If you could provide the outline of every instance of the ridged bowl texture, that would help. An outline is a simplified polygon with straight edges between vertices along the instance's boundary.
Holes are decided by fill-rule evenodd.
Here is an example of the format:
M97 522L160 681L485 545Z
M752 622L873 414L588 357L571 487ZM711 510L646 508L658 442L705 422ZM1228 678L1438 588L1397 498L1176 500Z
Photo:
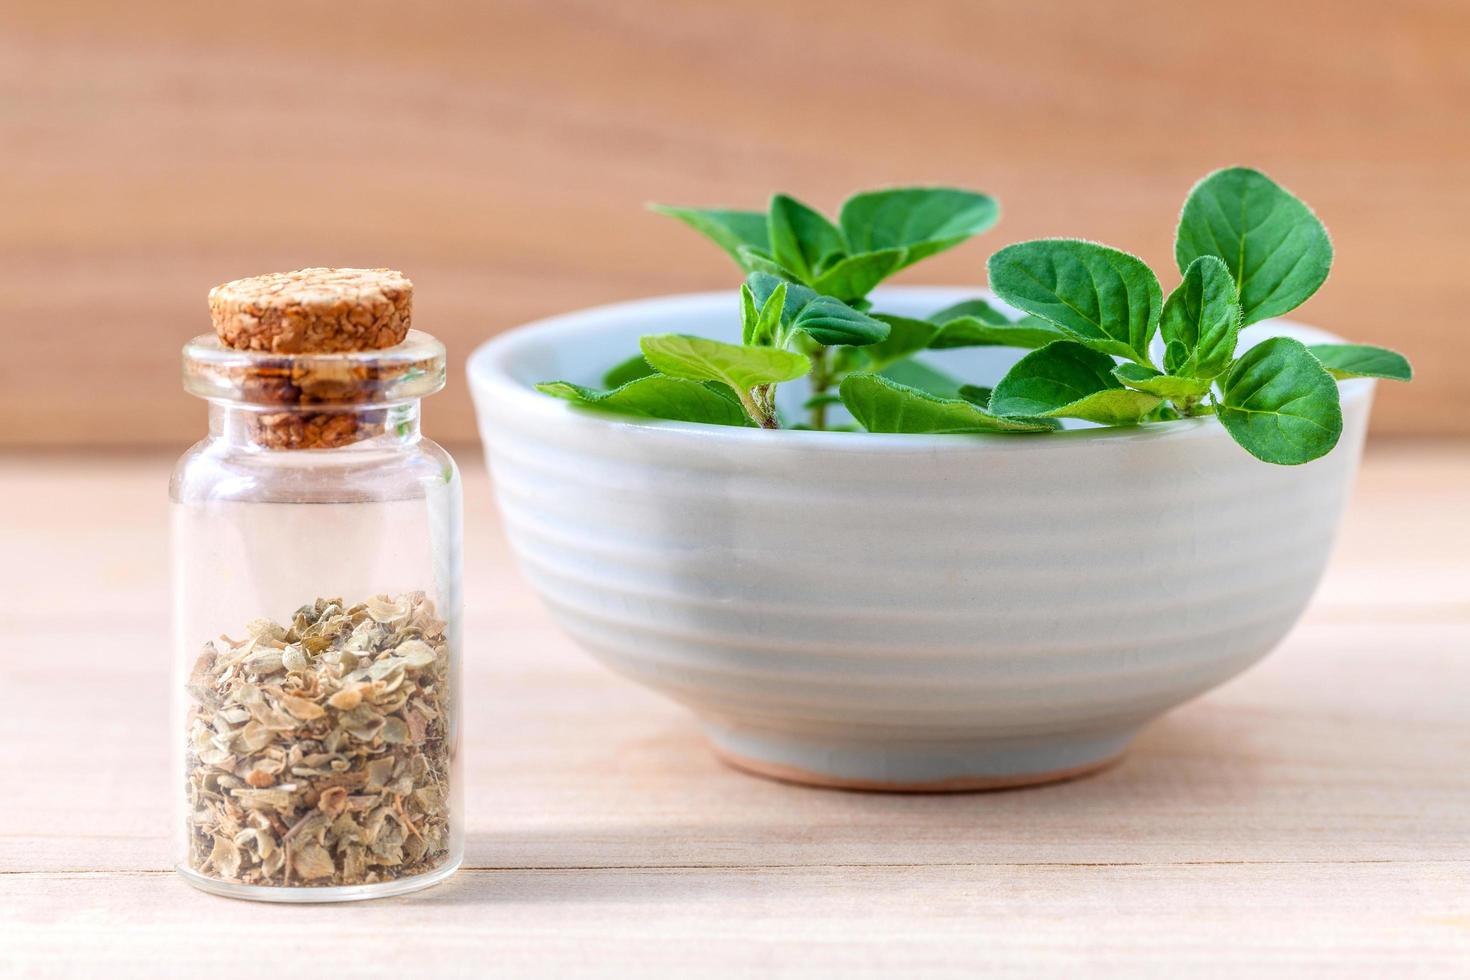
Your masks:
M597 386L603 369L633 353L643 333L687 332L733 340L738 336L736 297L721 293L669 297L583 311L514 330L482 346L469 362L469 375L501 513L522 571L569 634L613 669L686 704L698 715L719 752L738 765L776 777L855 788L960 789L1016 785L1079 774L1109 763L1147 721L1237 674L1277 645L1302 613L1323 571L1360 456L1374 386L1366 380L1343 383L1344 433L1331 455L1300 467L1271 466L1251 458L1214 419L1036 435L937 436L758 430L634 419L590 412L533 391L534 382L556 378ZM1022 352L987 348L930 353L929 362L974 383L991 385ZM901 286L877 292L876 309L918 317L977 291ZM1283 333L1318 342L1330 335L1277 321L1251 328L1246 343ZM783 394L793 408L804 396L794 383Z

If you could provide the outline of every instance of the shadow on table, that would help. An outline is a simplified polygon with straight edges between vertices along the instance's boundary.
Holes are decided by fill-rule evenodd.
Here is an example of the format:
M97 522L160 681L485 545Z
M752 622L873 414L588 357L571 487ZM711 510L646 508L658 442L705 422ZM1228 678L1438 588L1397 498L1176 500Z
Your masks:
M641 742L637 770L668 768L663 778L613 788L605 811L593 816L555 812L554 805L531 817L507 815L505 831L469 835L464 870L447 884L410 900L441 903L668 902L671 893L692 902L746 895L757 901L761 888L804 891L843 887L855 866L921 875L973 867L978 881L1009 867L1171 864L1249 859L1265 842L1238 834L1239 824L1267 796L1280 796L1269 812L1291 815L1292 780L1261 778L1271 763L1267 745L1242 736L1240 720L1197 710L1166 717L1147 729L1120 764L1091 777L1041 787L986 793L900 795L805 788L753 777L719 765L689 733Z

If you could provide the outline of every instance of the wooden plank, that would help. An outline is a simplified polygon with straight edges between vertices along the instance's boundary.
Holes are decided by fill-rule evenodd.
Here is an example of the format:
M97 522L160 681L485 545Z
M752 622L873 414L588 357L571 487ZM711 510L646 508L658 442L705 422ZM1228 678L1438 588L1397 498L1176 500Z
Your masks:
M1346 336L1401 346L1422 369L1413 386L1385 386L1374 421L1381 432L1470 432L1449 368L1470 351L1457 311L1470 306L1470 283L1462 273L1463 228L1470 226L1470 130L1457 124L1470 97L1470 6L1446 1L1166 4L1136 0L1094 5L945 1L921 5L631 2L445 3L407 13L394 4L256 4L246 19L215 5L12 2L0 43L0 206L0 317L8 350L2 382L21 419L0 429L0 445L183 444L197 431L200 408L178 388L176 349L206 326L204 291L227 278L312 264L393 265L417 280L419 324L447 341L455 359L451 386L429 409L432 430L452 443L475 438L462 358L488 335L536 317L630 297L733 285L726 259L681 227L643 211L646 200L757 206L777 188L830 208L855 187L945 181L990 190L1006 204L997 231L904 277L907 281L981 283L984 256L1007 242L1040 235L1076 234L1130 248L1167 272L1173 221L1191 181L1217 166L1247 161L1274 173L1326 215L1339 249L1334 279L1301 315Z
M1281 648L1244 676L1153 725L1121 766L1089 780L1017 793L903 797L806 790L746 777L713 761L686 712L606 672L559 635L510 564L480 462L467 460L467 869L429 893L359 907L292 910L235 903L195 893L168 871L169 771L165 458L0 457L7 502L0 625L8 639L0 660L0 772L6 773L6 805L0 808L0 972L19 975L194 975L238 967L233 942L313 925L329 936L322 946L271 960L271 972L292 977L344 956L363 977L478 968L524 976L636 967L642 974L761 974L1080 970L1096 973L1348 970L1366 975L1453 975L1470 967L1470 790L1464 658L1470 644L1464 501L1470 498L1470 456L1460 442L1371 447L1338 554L1312 612Z
M681 976L973 976L982 971L1019 976L1071 971L1093 976L1239 976L1243 975L1462 976L1470 961L1470 887L1460 865L1335 864L1302 866L1254 865L861 868L471 872L420 895L362 906L295 908L246 904L196 893L165 875L49 876L27 881L0 875L0 906L15 909L0 921L0 968L15 976L92 975L104 961L108 977L181 977L265 973L278 977L321 976L325 969L364 978L439 975L543 976L594 975ZM33 898L41 887L59 900L39 906Z

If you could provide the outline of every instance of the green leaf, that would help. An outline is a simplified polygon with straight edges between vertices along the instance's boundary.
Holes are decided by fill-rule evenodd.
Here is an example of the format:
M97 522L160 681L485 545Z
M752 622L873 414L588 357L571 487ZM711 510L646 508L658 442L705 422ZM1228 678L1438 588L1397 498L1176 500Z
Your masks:
M1154 410L1146 420L1153 422L1178 420L1185 416L1167 402L1163 402Z
M991 288L1007 303L1052 322L1093 350L1146 362L1148 347L1158 325L1162 304L1162 290L1155 275L1140 259L1123 252L1081 240L1047 239L1017 243L992 255L988 265Z
M749 274L760 273L795 283L800 282L800 277L795 273L776 263L769 254L761 250L747 246L742 246L738 251L738 259Z
M1199 257L1209 255L1222 259L1236 282L1245 325L1289 312L1310 297L1328 277L1334 251L1324 226L1304 203L1257 170L1233 168L1211 173L1192 189L1181 213L1174 253L1181 272Z
M904 249L886 249L844 257L828 268L824 269L811 283L812 287L819 292L844 301L854 301L865 297L876 285L901 267L906 254Z
M791 322L791 327L807 334L820 344L829 346L834 345L863 346L882 340L888 336L889 328L886 323L858 311L830 296L818 296L801 308Z
M709 390L724 398L744 411L746 407L739 394L723 383L715 381L705 381L700 383Z
M1011 322L1009 317L984 299L976 298L959 302L930 315L929 320L937 324L941 324L963 318L976 318L988 324L1002 324Z
M959 303L933 314L929 319L941 327L929 346L939 349L973 346L1003 346L1027 349L1039 348L1053 341L1068 338L1068 334L1048 321L1028 314L1015 322L983 300L976 299Z
M889 328L887 324L855 309L832 297L820 295L810 288L796 283L786 283L786 298L782 311L782 322L788 329L804 332L819 344L861 346L882 340L888 336ZM750 274L747 281L755 302L763 305L783 281L762 271Z
M749 346L773 346L779 333L788 285L785 281L777 284L771 293L758 305L749 284L742 284L740 292L742 308L742 343Z
M602 379L603 385L608 388L616 388L630 381L653 374L653 370L640 353L632 356L612 367L605 373Z
M601 410L646 417L747 427L751 423L739 402L717 392L702 383L654 374L633 380L609 391L599 391L562 381L537 384L539 391L585 406Z
M741 305L741 320L742 330L741 343L748 346L755 345L756 337L760 327L760 320L761 308L757 306L748 284L742 284L739 293Z
M889 325L889 333L886 338L863 348L869 359L869 369L876 374L892 364L928 347L939 328L927 321L885 314L878 314L874 317Z
M769 254L769 247L767 214L754 211L686 208L654 204L649 206L652 210L678 219L716 243L748 272L751 268L742 252L742 247Z
M1412 367L1405 356L1393 350L1369 345L1349 344L1317 344L1307 348L1327 369L1334 378L1340 379L1368 377L1402 381L1409 381L1412 377Z
M877 375L853 374L842 381L840 388L842 401L854 417L870 432L893 433L962 433L1016 431L1046 431L1054 426L1034 420L1016 420L999 417L965 400L941 398Z
M960 398L982 408L988 408L993 392L993 388L966 384L960 386L958 393Z
M895 362L875 373L899 384L926 392L937 397L951 399L960 397L960 392L964 385L961 381L916 359L910 358Z
M1192 378L1213 379L1228 370L1236 348L1241 313L1233 279L1227 266L1218 257L1205 255L1190 263L1180 284L1165 301L1160 323L1160 332L1167 344L1165 365L1171 374Z
M782 312L782 324L788 324L801 307L818 296L813 290L794 281L785 279L774 274L758 271L750 274L747 278L746 284L749 288L757 305L763 305L781 285L786 287L786 296Z
M848 248L842 232L825 217L815 210L787 195L777 194L771 199L768 215L768 228L771 258L778 264L796 274L801 282L811 284L817 275L817 270L825 265L831 258L845 255Z
M642 354L650 365L665 375L697 381L717 381L738 392L747 392L756 386L793 380L806 374L810 368L810 359L790 351L764 347L746 347L688 335L663 334L640 337Z
M1297 340L1277 336L1250 349L1235 361L1222 386L1223 393L1215 412L1234 439L1250 453L1263 461L1287 465L1304 463L1323 456L1333 448L1341 433L1343 423L1337 385L1325 367Z
M899 269L952 247L990 228L999 217L999 205L988 195L951 188L897 188L858 194L845 201L838 221L854 254L901 247L906 252Z
M1161 403L1160 397L1126 388L1113 376L1114 360L1110 357L1075 341L1058 341L1022 357L995 387L990 400L990 410L1003 415L1046 418L1072 417L1109 425L1128 425L1140 422Z
M1166 399L1180 401L1199 398L1210 392L1211 382L1206 379L1168 375L1148 367L1132 363L1115 366L1112 373L1114 377L1128 387Z

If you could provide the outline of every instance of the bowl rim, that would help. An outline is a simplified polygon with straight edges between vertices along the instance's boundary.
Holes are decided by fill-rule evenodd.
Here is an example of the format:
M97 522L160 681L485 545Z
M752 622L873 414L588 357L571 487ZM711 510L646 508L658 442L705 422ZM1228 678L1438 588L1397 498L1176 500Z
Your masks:
M948 434L843 432L794 429L773 430L628 416L583 409L540 392L513 377L505 367L510 359L527 348L557 343L611 315L625 316L642 310L686 307L690 315L707 314L716 302L734 309L737 293L732 289L651 296L588 307L538 319L507 330L478 345L465 360L465 371L478 417L492 398L545 421L573 416L587 423L622 432L643 432L739 446L803 445L810 450L826 449L845 452L943 451L1004 447L1021 452L1080 443L1151 441L1228 435L1215 416L1140 424L1136 426L1080 428L1042 433L976 433ZM886 298L925 298L938 308L972 297L996 300L992 292L980 287L941 285L897 285L880 287L872 294L876 304ZM1343 343L1343 338L1317 327L1281 317L1251 325L1264 328L1259 336L1271 337L1270 325L1286 326L1316 335L1313 343ZM1373 378L1339 380L1343 407L1372 397Z

